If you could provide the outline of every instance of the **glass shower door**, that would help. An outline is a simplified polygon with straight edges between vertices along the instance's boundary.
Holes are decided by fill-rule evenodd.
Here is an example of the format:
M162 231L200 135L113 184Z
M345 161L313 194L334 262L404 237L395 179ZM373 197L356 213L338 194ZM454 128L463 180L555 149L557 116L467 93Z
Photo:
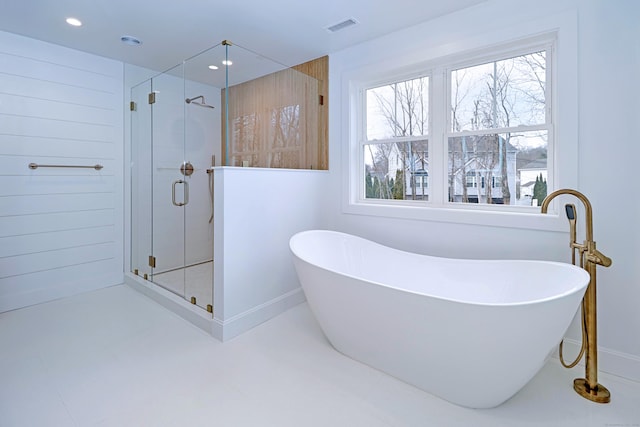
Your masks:
M185 296L185 210L189 202L189 186L183 165L185 156L184 131L184 105L182 71L180 66L152 79L152 89L149 101L152 112L152 196L153 200L152 233L153 274L152 282L184 298Z

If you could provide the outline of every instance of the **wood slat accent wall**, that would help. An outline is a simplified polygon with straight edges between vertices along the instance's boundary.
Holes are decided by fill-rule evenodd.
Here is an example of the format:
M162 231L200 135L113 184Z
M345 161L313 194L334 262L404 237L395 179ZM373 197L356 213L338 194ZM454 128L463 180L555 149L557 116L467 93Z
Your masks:
M318 141L317 147L318 157L318 169L324 170L328 170L328 125L329 103L329 56L325 56L303 63L291 68L315 78L319 84L318 94L322 97L322 103L318 108L318 131L317 135Z
M0 31L0 312L122 282L123 260L123 101L123 67L122 63ZM103 164L103 170L42 168L31 170L26 166L32 162L43 164L80 165Z
M230 145L229 162L231 166L242 166L244 160L253 167L304 169L328 169L328 57L326 56L303 64L234 86L229 88L229 109ZM222 140L225 141L225 116L223 110L222 123ZM224 105L226 93L222 90L222 104ZM225 156L225 148L223 143L223 159ZM273 125L280 122L280 126Z

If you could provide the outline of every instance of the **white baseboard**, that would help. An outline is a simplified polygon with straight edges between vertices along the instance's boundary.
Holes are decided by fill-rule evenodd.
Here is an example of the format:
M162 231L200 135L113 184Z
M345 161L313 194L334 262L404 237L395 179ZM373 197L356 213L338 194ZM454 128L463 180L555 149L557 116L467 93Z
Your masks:
M300 287L289 292L244 312L225 320L222 324L223 332L223 342L243 333L264 322L305 301L306 299L302 289Z
M227 341L278 315L290 308L305 301L305 297L301 287L296 289L226 320L221 320L214 317L209 313L174 294L137 276L127 273L125 277L125 284L147 296L159 304L221 341Z
M640 357L601 347L598 347L598 371L627 379L636 382L640 382ZM572 339L564 339L563 354L566 362L572 362L579 353L581 344L580 342ZM576 377L580 376L584 377L584 357L574 369L581 369L581 374ZM559 358L557 351L552 356Z

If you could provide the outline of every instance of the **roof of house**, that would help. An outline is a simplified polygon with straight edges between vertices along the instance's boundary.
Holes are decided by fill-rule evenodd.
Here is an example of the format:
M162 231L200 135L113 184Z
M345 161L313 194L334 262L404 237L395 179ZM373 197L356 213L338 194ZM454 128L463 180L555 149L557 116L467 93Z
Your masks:
M543 169L547 169L547 159L545 158L540 158L542 159L537 159L530 162L519 168L521 170L526 170Z

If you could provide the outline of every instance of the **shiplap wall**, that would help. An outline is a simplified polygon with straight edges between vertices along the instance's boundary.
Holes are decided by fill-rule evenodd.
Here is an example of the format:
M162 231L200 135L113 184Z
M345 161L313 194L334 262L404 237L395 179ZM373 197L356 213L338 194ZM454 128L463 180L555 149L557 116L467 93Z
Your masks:
M4 32L0 32L0 312L46 301L85 291L121 283L123 278L123 63ZM99 171L92 169L50 168L28 169L30 162L42 164L83 165L103 164L104 168Z

